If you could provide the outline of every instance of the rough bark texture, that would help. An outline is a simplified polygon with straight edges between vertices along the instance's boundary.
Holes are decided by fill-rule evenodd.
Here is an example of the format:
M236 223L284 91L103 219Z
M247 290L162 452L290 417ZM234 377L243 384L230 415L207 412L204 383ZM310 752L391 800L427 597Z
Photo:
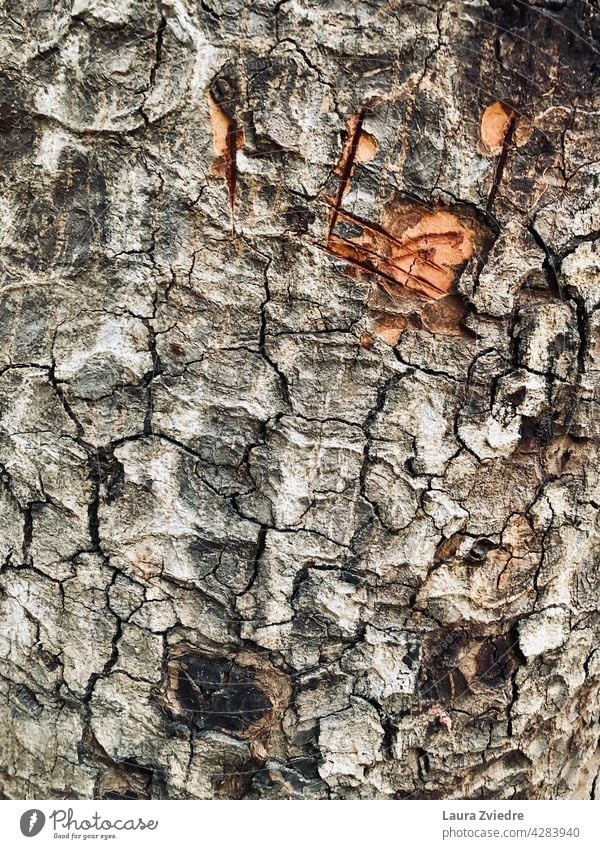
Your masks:
M0 790L5 797L334 798L588 798L597 793L598 741L600 540L598 451L600 368L599 99L597 84L600 24L593 1L451 0L442 3L291 0L59 0L6 0L0 12L1 307L0 320L0 658Z

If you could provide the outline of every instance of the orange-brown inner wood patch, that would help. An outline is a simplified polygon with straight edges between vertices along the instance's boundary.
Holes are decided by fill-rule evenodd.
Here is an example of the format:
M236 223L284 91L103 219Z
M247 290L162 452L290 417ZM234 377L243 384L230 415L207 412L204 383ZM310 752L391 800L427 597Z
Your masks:
M460 270L474 254L475 232L463 218L448 209L440 207L431 209L419 204L396 200L384 206L377 221L365 220L343 205L357 166L376 157L378 146L377 139L363 128L364 110L346 121L346 136L336 170L339 180L336 196L326 198L331 207L327 240L327 249L353 266L378 275L380 284L394 297L403 292L411 292L426 300L436 300L447 296Z
M482 114L480 131L483 150L486 154L495 155L499 154L508 140L511 124L513 125L512 140L517 147L524 145L529 139L533 130L533 126L530 120L516 112L510 107L500 102L494 102L487 107Z
M230 206L233 210L237 178L237 166L236 161L237 151L243 147L245 142L243 129L239 129L235 120L224 111L209 93L208 99L213 138L213 145L216 156L212 163L211 172L215 175L224 178L227 187Z
M414 224L406 226L407 204L395 210L389 210L382 216L385 223L378 224L363 220L342 209L335 210L335 224L329 236L328 247L330 251L367 271L379 273L382 285L393 294L398 294L400 289L408 289L425 299L435 300L448 294L460 267L473 256L475 232L456 215L444 209L429 211L423 208ZM414 204L409 211L416 212Z
M473 334L464 324L467 313L467 304L459 295L449 294L444 297L436 300L426 301L417 304L407 313L388 312L382 304L372 305L371 314L373 318L372 335L378 337L391 346L395 346L404 331L424 331L437 334L468 338L472 338Z
M481 140L487 152L495 154L499 153L502 149L510 127L511 123L515 118L515 114L510 108L499 102L495 102L486 108L482 114L481 123Z

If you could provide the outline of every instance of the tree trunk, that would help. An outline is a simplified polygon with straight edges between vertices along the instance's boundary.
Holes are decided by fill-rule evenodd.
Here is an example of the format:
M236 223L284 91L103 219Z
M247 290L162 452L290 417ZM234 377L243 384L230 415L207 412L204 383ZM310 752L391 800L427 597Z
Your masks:
M599 16L586 0L434 0L430 3L322 0L206 0L10 2L1 11L0 148L2 183L0 434L1 573L0 790L6 798L589 798L597 795L600 567L598 437L600 258L598 252Z

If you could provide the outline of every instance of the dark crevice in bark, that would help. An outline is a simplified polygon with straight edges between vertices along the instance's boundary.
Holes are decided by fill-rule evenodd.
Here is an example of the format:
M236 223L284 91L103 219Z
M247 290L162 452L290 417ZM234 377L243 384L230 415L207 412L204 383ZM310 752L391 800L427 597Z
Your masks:
M496 196L501 184L516 126L517 118L513 115L510 119L502 145L502 150L498 158L494 172L492 186L487 201L486 210L489 214L493 209Z

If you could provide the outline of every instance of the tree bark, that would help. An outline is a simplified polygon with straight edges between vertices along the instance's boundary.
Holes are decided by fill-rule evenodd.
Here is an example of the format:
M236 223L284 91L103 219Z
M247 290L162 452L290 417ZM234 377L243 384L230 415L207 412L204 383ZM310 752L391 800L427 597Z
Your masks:
M600 523L598 306L600 302L598 69L600 17L586 0L432 0L428 3L315 0L205 0L10 2L0 10L1 309L0 318L0 730L0 792L7 798L593 798L598 792Z

